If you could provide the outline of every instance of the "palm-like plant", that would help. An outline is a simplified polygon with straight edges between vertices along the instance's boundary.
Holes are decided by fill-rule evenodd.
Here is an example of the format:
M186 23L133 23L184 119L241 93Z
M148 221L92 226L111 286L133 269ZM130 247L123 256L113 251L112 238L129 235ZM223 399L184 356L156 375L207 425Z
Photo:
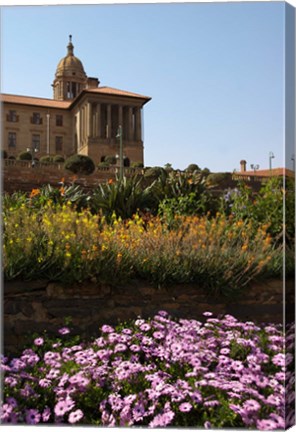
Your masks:
M137 176L137 175L129 178L124 177L122 180L111 181L99 185L97 189L93 192L90 205L93 211L98 212L101 210L108 220L112 215L114 213L123 219L129 218L139 211L149 212L154 213L158 204L157 198L153 194L153 183L149 186L144 186L143 177Z

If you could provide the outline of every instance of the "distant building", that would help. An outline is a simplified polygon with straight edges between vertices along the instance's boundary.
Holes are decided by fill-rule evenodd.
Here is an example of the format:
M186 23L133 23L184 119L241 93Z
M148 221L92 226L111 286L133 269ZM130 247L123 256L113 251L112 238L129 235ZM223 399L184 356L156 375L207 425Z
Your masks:
M53 83L53 99L48 99L10 94L2 94L0 99L2 103L2 149L6 150L8 157L15 157L21 152L30 149L38 159L45 155L61 155L65 157L78 153L90 156L97 163L102 162L106 156L115 156L119 154L119 142L117 138L118 127L122 126L122 131L125 166L129 166L132 162L143 162L143 145L142 126L143 106L152 98L126 91L100 85L98 78L87 77L82 63L74 54L74 47L70 35L66 56L59 61Z
M244 160L240 160L240 172L236 171L233 174L233 179L237 179L242 178L251 180L253 178L265 178L277 176L280 176L295 177L295 173L291 170L286 168L261 169L257 168L249 170L246 169L248 163Z

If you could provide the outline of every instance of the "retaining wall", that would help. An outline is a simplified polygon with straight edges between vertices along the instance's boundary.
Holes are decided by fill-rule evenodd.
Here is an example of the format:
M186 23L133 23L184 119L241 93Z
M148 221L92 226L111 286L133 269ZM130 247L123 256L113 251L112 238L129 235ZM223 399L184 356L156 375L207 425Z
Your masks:
M215 315L229 313L242 320L252 320L256 322L283 322L283 280L271 280L254 284L243 292L239 298L227 299L210 295L196 285L176 285L160 289L142 281L134 281L128 284L114 287L107 285L99 285L91 282L83 285L63 286L59 284L41 280L28 282L14 281L4 283L3 328L4 352L9 353L16 352L23 347L27 337L36 332L40 334L45 330L49 333L55 333L59 327L64 325L64 317L72 316L74 332L84 336L96 335L100 325L105 323L112 324L141 316L145 318L151 317L160 310L167 310L173 317L201 319L204 311L212 311ZM294 280L287 281L286 299L292 315L294 310Z

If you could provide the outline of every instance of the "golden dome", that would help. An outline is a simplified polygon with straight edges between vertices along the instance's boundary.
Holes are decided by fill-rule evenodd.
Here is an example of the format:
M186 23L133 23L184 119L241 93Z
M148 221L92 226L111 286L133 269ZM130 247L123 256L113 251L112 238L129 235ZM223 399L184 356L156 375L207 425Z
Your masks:
M82 80L86 80L87 78L86 74L84 70L83 65L79 58L74 55L74 47L71 41L72 37L70 34L69 38L70 38L67 48L68 51L66 56L59 61L56 71L55 77L57 78L66 77L74 79Z

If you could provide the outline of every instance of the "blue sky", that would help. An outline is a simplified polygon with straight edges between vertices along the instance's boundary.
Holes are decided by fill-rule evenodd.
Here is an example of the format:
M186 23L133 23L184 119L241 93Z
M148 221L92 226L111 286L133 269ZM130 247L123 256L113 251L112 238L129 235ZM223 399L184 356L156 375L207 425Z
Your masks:
M146 166L161 166L169 162L176 168L184 169L191 163L196 163L203 168L208 167L212 172L237 170L241 159L247 160L247 169L252 164L258 164L263 169L269 167L269 151L274 152L273 167L283 167L284 128L284 64L285 2L247 2L243 3L190 3L110 5L17 6L1 8L1 92L52 98L52 83L58 61L66 55L69 34L73 34L74 53L83 63L87 75L99 78L101 84L153 97L144 109L144 157Z

